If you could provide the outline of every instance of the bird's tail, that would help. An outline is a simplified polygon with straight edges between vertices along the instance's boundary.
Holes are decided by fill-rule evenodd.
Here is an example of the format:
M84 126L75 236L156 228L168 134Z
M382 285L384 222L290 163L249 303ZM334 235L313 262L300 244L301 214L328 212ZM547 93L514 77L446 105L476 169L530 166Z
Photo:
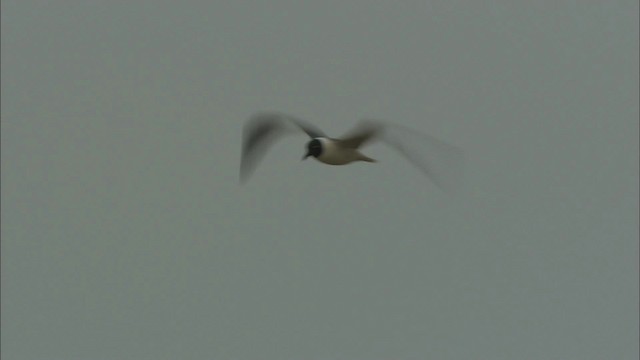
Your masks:
M359 156L358 160L368 162L374 163L378 161L374 159L366 156L360 153L359 152Z

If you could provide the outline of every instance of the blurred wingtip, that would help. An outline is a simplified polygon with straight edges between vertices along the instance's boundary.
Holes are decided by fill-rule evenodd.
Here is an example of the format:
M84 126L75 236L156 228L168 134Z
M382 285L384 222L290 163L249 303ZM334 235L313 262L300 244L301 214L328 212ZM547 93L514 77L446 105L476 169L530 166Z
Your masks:
M381 134L383 141L399 152L411 163L416 167L437 187L443 192L449 195L458 195L464 186L464 177L466 158L465 150L440 140L432 136L398 125L385 125Z

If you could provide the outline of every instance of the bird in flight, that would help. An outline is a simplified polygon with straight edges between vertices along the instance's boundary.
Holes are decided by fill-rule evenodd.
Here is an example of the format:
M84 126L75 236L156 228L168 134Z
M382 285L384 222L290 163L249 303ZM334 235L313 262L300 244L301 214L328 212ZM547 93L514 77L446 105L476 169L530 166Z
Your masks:
M451 190L459 178L464 155L460 149L428 135L419 133L410 129L376 120L362 120L350 131L340 138L332 138L314 126L305 121L290 115L274 112L264 112L253 115L244 126L240 170L240 182L246 182L270 147L276 140L289 133L306 133L310 139L306 146L306 152L302 159L312 157L322 163L332 165L344 165L356 162L377 162L364 154L359 149L370 142L380 142L389 146L402 154L438 186L444 190Z

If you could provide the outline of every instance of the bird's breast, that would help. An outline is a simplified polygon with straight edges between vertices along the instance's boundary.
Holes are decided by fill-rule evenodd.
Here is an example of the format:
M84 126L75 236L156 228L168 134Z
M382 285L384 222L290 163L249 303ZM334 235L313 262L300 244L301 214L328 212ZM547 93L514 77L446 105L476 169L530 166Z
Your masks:
M323 138L319 140L321 140L322 144L322 151L320 155L316 159L321 162L326 164L335 165L344 165L350 163L359 159L359 153L355 149L345 148L338 146L335 142L330 139Z

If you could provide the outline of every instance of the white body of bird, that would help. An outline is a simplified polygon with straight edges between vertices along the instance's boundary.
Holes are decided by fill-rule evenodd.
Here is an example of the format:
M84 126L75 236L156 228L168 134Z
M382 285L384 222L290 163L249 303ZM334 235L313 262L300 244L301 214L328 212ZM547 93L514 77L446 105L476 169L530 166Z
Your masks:
M375 160L364 155L356 149L340 147L336 144L335 140L327 138L317 138L322 144L322 152L315 158L320 162L331 165L344 165L356 161L376 162Z

